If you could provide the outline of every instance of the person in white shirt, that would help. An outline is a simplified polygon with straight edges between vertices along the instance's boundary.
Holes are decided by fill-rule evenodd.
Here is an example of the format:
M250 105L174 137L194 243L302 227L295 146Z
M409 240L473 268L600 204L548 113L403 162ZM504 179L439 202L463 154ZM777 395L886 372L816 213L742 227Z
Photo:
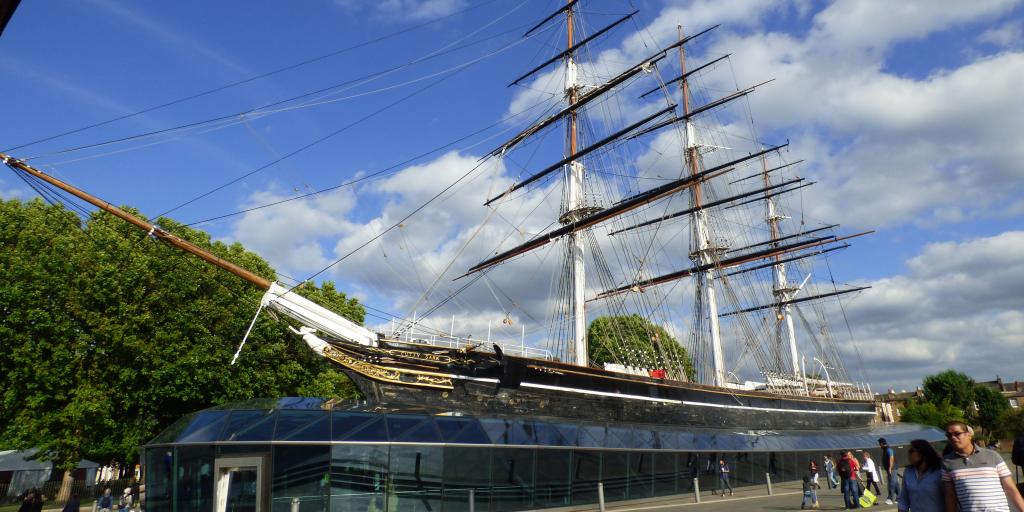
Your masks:
M865 490L871 490L871 486L874 485L874 492L877 497L881 494L877 476L878 471L877 467L872 458L869 452L865 451L863 454L864 460L862 467L866 475Z

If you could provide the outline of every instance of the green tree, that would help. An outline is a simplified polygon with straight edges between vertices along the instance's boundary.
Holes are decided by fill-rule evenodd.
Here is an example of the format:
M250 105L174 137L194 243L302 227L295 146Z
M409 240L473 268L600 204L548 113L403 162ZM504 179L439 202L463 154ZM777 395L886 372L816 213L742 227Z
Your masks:
M612 363L624 364L652 369L666 369L678 379L680 371L687 379L693 381L695 373L692 361L686 349L662 327L651 322L638 314L619 316L603 316L592 321L587 332L590 359L597 364Z
M1009 409L1001 416L997 430L997 435L1001 438L1015 438L1020 436L1024 436L1024 407L1017 409Z
M1010 408L1007 399L997 390L981 384L975 384L973 388L973 404L976 408L972 407L971 412L972 419L980 426L988 432L995 432L999 429L1001 421L1006 413Z
M185 413L233 400L307 393L339 397L353 396L356 392L351 382L266 314L260 317L236 366L228 364L258 305L262 292L241 279L187 256L102 212L82 221L61 206L15 201L0 201L0 367L0 444L14 448L37 448L61 470L72 470L80 459L133 461L139 446ZM266 262L240 245L212 241L208 235L167 219L158 219L161 226L223 257L270 279L276 274ZM356 322L363 321L363 307L327 282L320 287L305 283L298 291Z
M915 400L908 403L900 412L901 421L944 428L950 421L967 421L963 410L951 404L947 401L943 401L938 404L926 400L918 401Z
M950 369L935 375L926 376L923 381L924 399L934 404L949 403L964 411L971 410L973 399L974 383L972 379L963 373Z

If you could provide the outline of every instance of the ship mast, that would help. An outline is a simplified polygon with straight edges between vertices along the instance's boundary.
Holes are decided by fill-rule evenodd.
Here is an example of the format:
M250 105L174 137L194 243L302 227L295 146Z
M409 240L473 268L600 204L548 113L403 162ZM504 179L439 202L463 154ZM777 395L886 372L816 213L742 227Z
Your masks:
M691 189L691 199L694 211L691 215L691 223L693 231L690 256L696 265L707 269L697 274L695 293L696 314L701 318L707 312L709 322L713 369L712 384L723 387L725 383L725 368L716 296L713 283L717 248L712 243L707 221L706 211L702 206L703 201L701 183L697 182ZM686 160L690 169L691 176L697 176L699 172L699 150L693 122L690 117L689 80L683 79L680 84L684 114L686 118L685 127ZM686 76L685 48L679 45L679 59L682 76ZM679 41L684 40L682 27L678 25Z
M565 168L566 190L566 202L565 209L559 220L564 225L579 220L584 214L584 185L585 171L582 163L574 158L578 149L578 111L576 107L578 96L577 71L574 52L574 9L570 0L566 8L567 30L567 52L565 58L565 90L569 106L567 121L567 156L569 160ZM572 232L567 238L568 259L570 282L570 312L572 320L572 358L577 365L585 366L589 364L586 330L585 293L584 232Z
M786 338L788 342L792 374L798 380L802 380L802 373L800 369L798 352L793 319L791 313L791 301L799 289L791 287L788 282L786 267L780 256L776 254L773 269L774 278L773 295L778 305L775 309L777 326L784 320L785 324ZM777 212L775 203L770 194L765 195L766 222L770 229L771 239L770 237L771 247L777 247L780 234L779 224L785 217ZM771 185L765 158L762 156L762 177L765 188ZM777 345L781 350L782 344L782 334L781 329L777 328Z

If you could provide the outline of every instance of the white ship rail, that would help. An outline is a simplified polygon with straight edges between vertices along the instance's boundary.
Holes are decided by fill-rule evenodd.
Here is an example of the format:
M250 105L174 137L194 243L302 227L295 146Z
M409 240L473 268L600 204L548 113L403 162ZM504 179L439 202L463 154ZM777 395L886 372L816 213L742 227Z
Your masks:
M825 397L850 400L864 400L869 401L874 399L869 383L854 383L838 381L832 381L825 379L795 376L791 374L767 372L763 374L768 382L765 391L782 395L791 395Z
M383 337L387 341L397 342L449 349L470 349L482 352L494 353L492 345L498 345L504 354L527 358L549 360L555 360L550 350L525 345L525 329L520 340L516 341L498 340L491 340L490 327L486 338L461 337L450 334L427 333L417 332L417 327L422 327L415 323L403 322L399 320L393 320L390 332L382 332Z

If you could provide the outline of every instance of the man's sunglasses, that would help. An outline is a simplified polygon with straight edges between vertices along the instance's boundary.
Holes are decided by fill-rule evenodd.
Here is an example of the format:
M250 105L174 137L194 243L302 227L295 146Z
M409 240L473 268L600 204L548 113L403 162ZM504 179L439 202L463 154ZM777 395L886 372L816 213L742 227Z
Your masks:
M966 431L958 431L956 432L948 432L946 433L946 437L951 439L958 438L963 435L967 433Z

